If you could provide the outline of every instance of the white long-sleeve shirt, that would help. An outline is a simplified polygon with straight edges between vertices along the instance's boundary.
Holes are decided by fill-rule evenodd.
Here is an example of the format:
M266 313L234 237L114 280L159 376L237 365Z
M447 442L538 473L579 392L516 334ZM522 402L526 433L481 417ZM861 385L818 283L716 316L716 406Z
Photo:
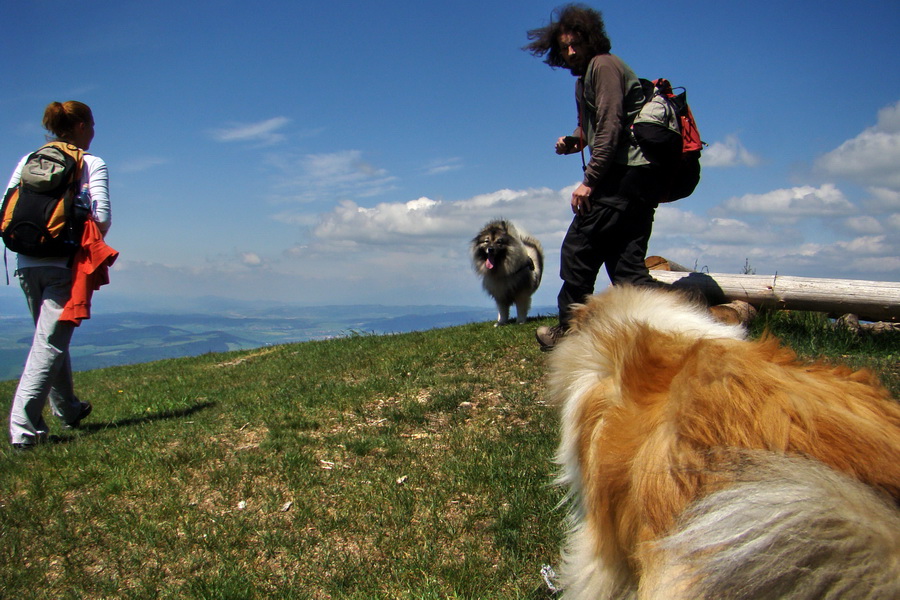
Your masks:
M108 172L106 163L99 157L85 153L83 159L83 167L81 179L81 184L88 183L90 192L93 218L104 236L109 229L111 224L111 212L109 195ZM67 267L68 259L64 257L38 258L17 254L17 268L23 268L41 266L54 266ZM7 190L19 184L24 165L30 154L23 157L18 164L7 186Z

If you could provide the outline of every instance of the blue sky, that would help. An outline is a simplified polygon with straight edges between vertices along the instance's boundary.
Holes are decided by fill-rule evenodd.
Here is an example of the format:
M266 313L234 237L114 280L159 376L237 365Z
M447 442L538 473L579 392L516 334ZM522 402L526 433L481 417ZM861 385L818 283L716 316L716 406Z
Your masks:
M74 11L66 2L21 0L4 6L3 71L1 162L10 173L19 157L42 143L41 115L50 100L80 99L94 108L97 134L91 150L109 163L114 224L107 241L121 252L107 294L172 304L203 296L319 304L490 304L470 266L467 244L484 222L507 217L543 241L548 264L536 305L553 305L558 288L558 248L571 217L567 197L580 177L580 159L554 155L553 142L574 127L573 78L522 51L528 29L545 25L556 3L531 0L444 3L331 1L209 2L92 2ZM643 78L665 77L686 89L704 141L703 178L693 197L659 209L649 252L712 272L739 273L747 262L759 274L900 281L900 4L895 1L811 2L645 1L599 3L614 50ZM0 289L1 295L20 295L15 285Z

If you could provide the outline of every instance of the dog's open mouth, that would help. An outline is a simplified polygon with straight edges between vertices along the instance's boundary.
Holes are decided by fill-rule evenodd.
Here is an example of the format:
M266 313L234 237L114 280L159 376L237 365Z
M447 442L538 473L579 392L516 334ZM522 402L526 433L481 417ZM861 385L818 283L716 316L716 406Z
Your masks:
M487 257L485 261L485 265L487 269L493 269L494 267L494 265L490 257Z

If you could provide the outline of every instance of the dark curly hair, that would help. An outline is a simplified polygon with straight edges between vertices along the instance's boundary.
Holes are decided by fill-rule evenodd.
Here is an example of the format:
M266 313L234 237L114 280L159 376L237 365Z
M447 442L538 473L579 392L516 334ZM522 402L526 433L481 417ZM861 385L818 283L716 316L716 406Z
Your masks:
M527 36L531 42L522 48L537 57L545 56L544 62L554 68L567 66L559 46L559 36L564 33L578 35L592 56L609 53L611 49L611 43L606 33L603 19L600 12L582 4L568 4L557 8L553 11L550 24L544 27L527 31Z

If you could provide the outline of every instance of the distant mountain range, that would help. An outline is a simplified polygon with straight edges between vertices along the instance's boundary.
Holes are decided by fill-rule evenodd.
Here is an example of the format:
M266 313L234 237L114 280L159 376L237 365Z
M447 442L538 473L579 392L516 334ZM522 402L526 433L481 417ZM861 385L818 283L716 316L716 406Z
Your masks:
M103 309L94 311L94 316L77 328L71 347L73 366L78 371L173 358L358 334L389 334L440 328L475 322L492 322L497 316L492 307L430 306L335 305L310 307L279 305L262 306L212 300L201 304L219 309L221 313L203 312L130 312L106 313ZM23 299L0 297L0 380L19 378L33 335L33 324L27 316ZM555 307L535 307L530 314L555 314Z

